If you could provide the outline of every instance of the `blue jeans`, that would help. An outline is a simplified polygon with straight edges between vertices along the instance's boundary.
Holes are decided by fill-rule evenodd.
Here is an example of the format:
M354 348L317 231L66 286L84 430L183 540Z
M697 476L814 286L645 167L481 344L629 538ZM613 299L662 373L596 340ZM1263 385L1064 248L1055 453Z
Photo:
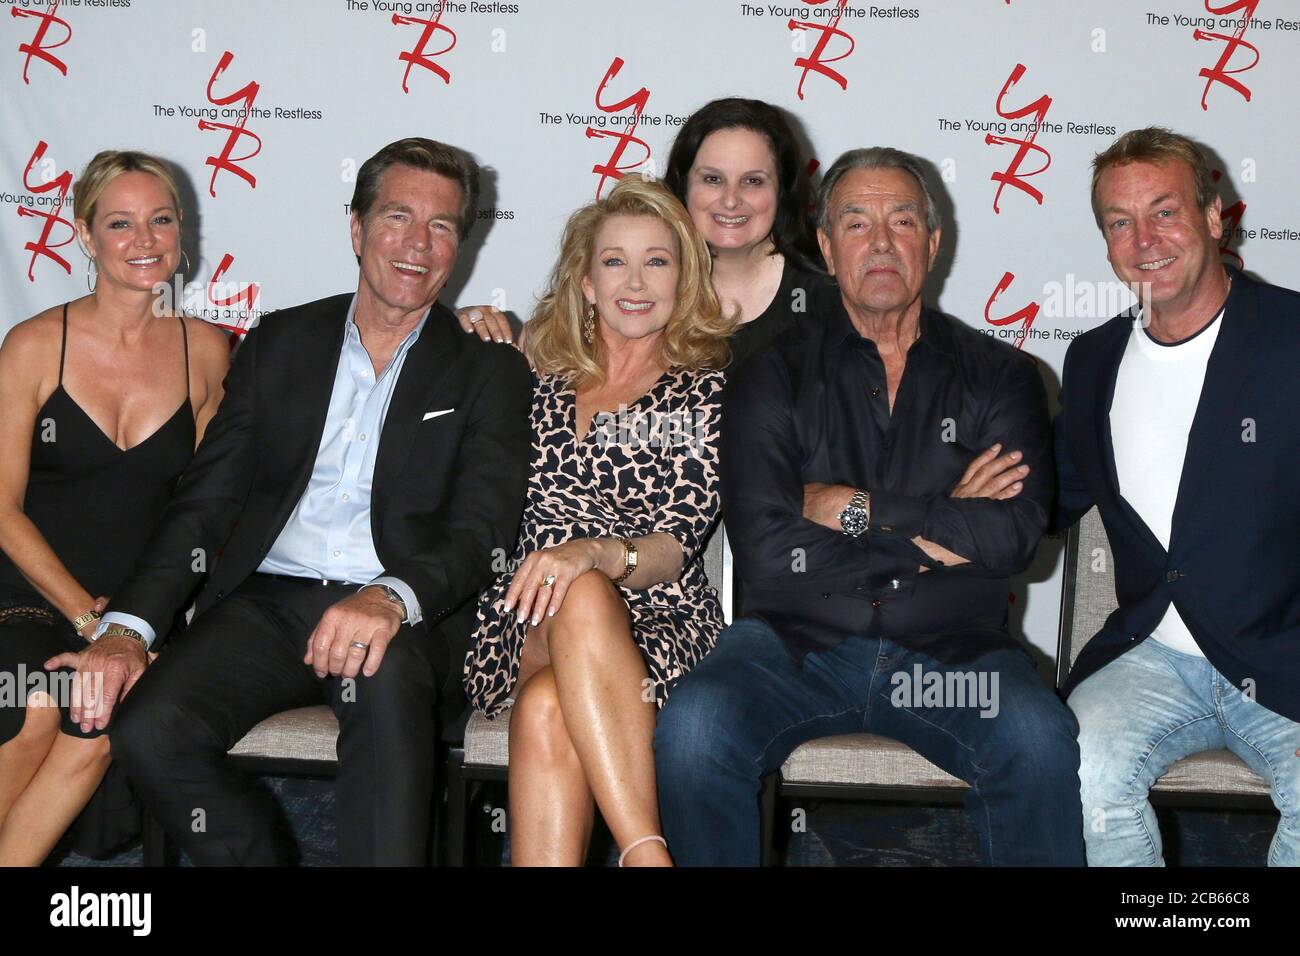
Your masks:
M855 636L829 650L810 653L797 665L767 623L743 618L725 630L714 649L680 683L661 712L654 739L661 817L670 851L678 865L757 865L760 860L759 794L763 777L779 768L797 745L824 736L868 731L902 741L945 770L972 784L965 803L977 829L982 859L989 864L1084 865L1075 718L1038 675L1027 655L1012 647L975 652L962 665L949 665L885 640ZM923 688L948 681L948 675L972 677L963 699L946 690L930 695Z
M1163 866L1161 838L1147 794L1174 762L1190 754L1227 747L1270 784L1272 799L1282 816L1267 857L1270 866L1295 866L1300 862L1300 724L1266 709L1218 673L1206 659L1172 649L1149 638L1081 682L1068 701L1079 721L1081 758L1080 777L1088 861L1093 866Z

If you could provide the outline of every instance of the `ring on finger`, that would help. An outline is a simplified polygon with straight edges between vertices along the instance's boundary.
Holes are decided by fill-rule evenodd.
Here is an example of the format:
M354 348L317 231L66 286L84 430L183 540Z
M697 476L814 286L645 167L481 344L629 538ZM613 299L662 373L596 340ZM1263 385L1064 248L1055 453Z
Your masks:
M556 582L556 576L553 572L545 576L541 585L540 586L544 588L546 587L550 587Z
M475 324L483 320L483 316L481 312L477 310L473 310L468 313L468 317L471 324Z
M368 643L357 641L350 642L351 647L365 650L369 647Z

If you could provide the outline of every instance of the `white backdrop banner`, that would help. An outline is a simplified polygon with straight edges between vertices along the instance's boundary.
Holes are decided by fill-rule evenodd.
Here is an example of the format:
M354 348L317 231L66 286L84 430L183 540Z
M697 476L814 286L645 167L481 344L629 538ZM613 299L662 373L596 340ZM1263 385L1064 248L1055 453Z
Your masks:
M1053 395L1068 340L1119 311L1129 300L1109 269L1087 196L1090 158L1126 129L1158 123L1192 135L1206 147L1220 175L1226 221L1223 258L1274 284L1300 287L1300 140L1293 96L1300 85L1300 0L919 0L881 5L834 0L778 5L730 0L443 2L374 0L0 0L0 255L1 331L43 308L86 293L86 261L73 240L71 202L76 175L100 148L137 148L159 154L182 170L189 274L178 279L175 294L190 312L242 334L263 312L356 287L347 217L356 169L376 149L400 136L423 135L462 146L487 168L476 228L442 300L450 305L489 303L526 319L549 270L567 214L628 172L661 173L674 135L690 112L714 97L738 95L768 100L790 111L808 144L812 177L846 148L889 144L923 156L945 188L945 250L930 289L933 305L1036 356ZM1035 566L1009 593L1014 618L1032 643L1054 656L1060 586L1060 543L1047 541Z

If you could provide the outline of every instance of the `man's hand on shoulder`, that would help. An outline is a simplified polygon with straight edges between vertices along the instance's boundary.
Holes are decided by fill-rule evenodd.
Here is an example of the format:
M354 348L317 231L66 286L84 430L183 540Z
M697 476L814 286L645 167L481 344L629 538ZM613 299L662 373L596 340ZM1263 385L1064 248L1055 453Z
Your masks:
M336 603L325 612L309 638L303 662L312 666L318 677L329 675L355 678L359 672L369 677L378 671L388 645L398 632L403 622L403 612L400 606L390 601L383 588L374 587L364 589Z

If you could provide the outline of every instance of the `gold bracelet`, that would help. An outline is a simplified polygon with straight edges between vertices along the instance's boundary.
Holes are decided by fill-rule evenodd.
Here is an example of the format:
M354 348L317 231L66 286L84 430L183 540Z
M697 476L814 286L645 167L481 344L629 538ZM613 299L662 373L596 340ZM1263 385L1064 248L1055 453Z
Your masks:
M87 624L93 621L97 621L102 617L98 611L92 609L75 618L72 622L74 628L78 633Z
M638 564L638 554L636 546L628 539L620 536L616 536L616 540L620 541L624 550L624 558L625 568L623 572L619 577L612 579L614 584L619 584L628 578L635 570Z

